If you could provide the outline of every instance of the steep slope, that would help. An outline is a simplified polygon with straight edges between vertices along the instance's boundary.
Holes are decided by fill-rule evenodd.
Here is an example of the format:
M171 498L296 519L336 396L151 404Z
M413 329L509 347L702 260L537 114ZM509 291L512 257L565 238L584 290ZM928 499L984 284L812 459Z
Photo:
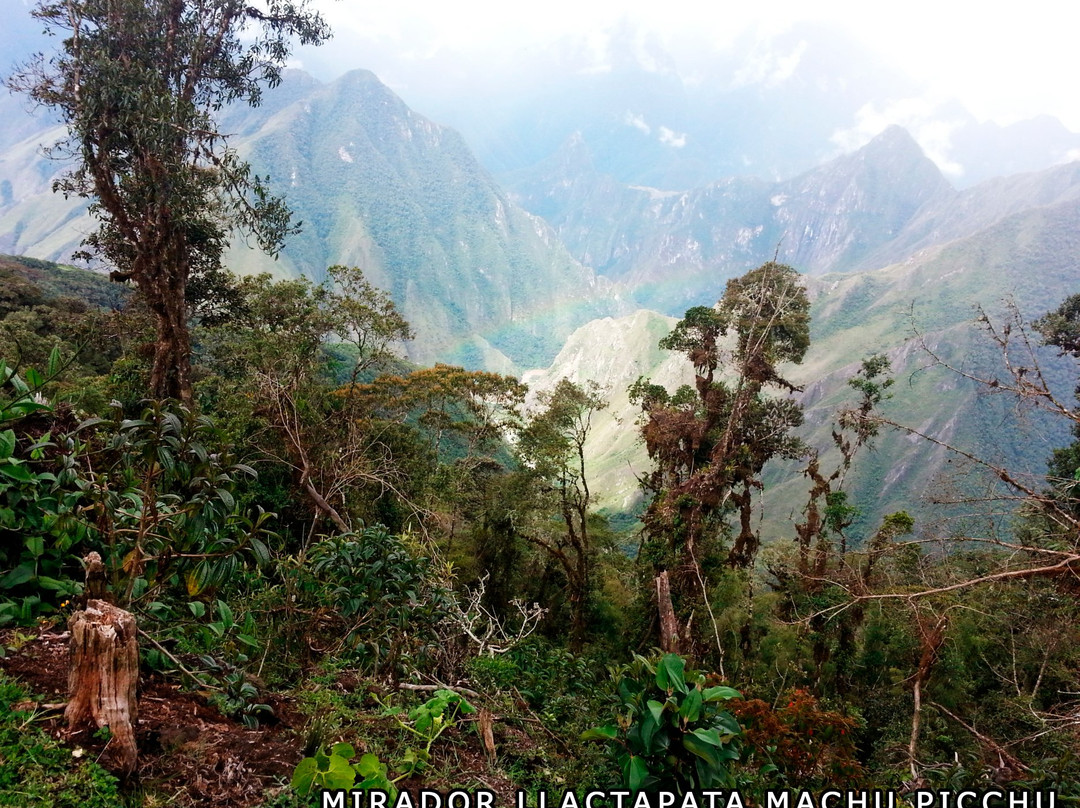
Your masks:
M826 450L831 446L830 427L837 409L854 399L846 384L866 355L887 353L898 381L883 411L890 417L1039 480L1051 449L1068 441L1066 425L1020 410L1006 396L993 396L943 369L930 367L931 358L913 336L917 330L925 344L947 362L992 376L1000 370L995 350L974 325L977 304L999 318L1009 297L1029 321L1058 304L1065 296L1080 290L1080 274L1074 256L1080 253L1080 199L1017 213L970 237L922 251L909 260L878 271L827 275L807 280L812 303L812 343L806 361L785 374L805 386L806 423L801 432L808 444ZM527 378L544 387L565 376L581 381L596 372L613 391L612 412L601 414L589 459L601 505L617 510L635 497L635 477L649 468L633 423L636 413L625 399L625 386L642 374L674 386L690 380L686 362L656 349L656 333L675 321L648 311L633 317L591 324L576 332L550 369ZM874 452L862 455L847 478L848 488L863 513L851 534L855 541L875 528L884 514L903 508L913 512L927 530L954 528L941 520L956 518L959 509L934 505L935 500L970 494L988 481L971 475L943 451L900 432L884 432ZM788 518L803 508L806 489L796 462L768 468L765 533L771 538L792 537ZM1044 352L1040 360L1065 397L1077 381L1051 352ZM590 352L579 348L584 341L593 346Z
M715 301L725 281L775 256L810 274L856 268L883 245L893 241L920 211L955 195L939 171L905 131L893 126L862 149L784 183L733 177L690 192L666 192L651 188L622 186L593 168L589 152L581 138L571 139L557 157L547 163L545 178L519 183L522 205L548 219L576 257L631 288L638 303L677 315L688 306Z
M693 382L693 372L679 356L660 349L657 344L673 327L677 320L648 310L640 310L629 315L592 321L574 332L548 369L528 371L522 379L530 388L533 400L538 392L552 389L564 378L580 384L592 381L598 384L608 400L608 408L594 415L591 430L585 446L589 484L597 507L616 512L631 511L641 496L635 475L646 470L644 452L635 423L640 410L630 403L626 389L640 377L648 377L673 389Z
M423 363L437 360L508 370L548 362L573 328L588 319L617 309L590 271L571 258L545 223L513 205L471 155L459 135L416 114L367 71L356 71L325 87L296 72L257 109L234 108L222 117L222 128L237 134L234 141L259 175L269 175L271 188L285 193L304 231L292 239L277 264L238 241L229 254L229 266L240 272L270 271L283 276L302 274L320 280L328 264L358 264L393 297L415 328L418 338L409 346L410 358ZM65 200L49 192L50 180L63 167L36 155L37 142L56 138L58 131L44 131L25 139L0 158L0 250L52 259L67 258L92 226L78 200Z

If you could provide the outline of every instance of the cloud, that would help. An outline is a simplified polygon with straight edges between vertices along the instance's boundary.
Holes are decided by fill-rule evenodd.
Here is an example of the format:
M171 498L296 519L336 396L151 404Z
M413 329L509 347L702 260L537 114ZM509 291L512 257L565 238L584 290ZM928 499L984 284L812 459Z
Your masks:
M760 84L769 87L779 85L793 76L807 49L808 45L805 40L801 40L789 53L781 53L774 51L772 43L761 43L755 51L749 54L746 62L735 74L732 80L732 87L737 88Z
M659 127L659 141L674 148L682 148L686 145L687 137L685 133L677 133L665 126Z
M856 120L852 127L835 132L830 139L842 152L850 152L860 148L891 125L900 125L912 135L927 156L936 163L943 173L956 177L963 176L964 167L951 158L953 132L965 123L942 112L943 100L922 96L888 102L880 106L873 102L867 104L856 113Z
M627 111L624 118L625 123L637 129L647 136L651 134L652 129L647 123L642 115Z

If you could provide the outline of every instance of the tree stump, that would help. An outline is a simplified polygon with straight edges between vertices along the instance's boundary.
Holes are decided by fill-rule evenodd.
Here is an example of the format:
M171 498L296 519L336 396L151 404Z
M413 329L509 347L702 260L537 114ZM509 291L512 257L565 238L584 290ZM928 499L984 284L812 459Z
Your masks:
M673 609L668 571L664 569L655 579L659 616L661 640L661 650L667 653L679 653L679 625Z
M137 716L136 688L138 679L138 654L135 619L130 613L102 600L89 598L83 611L76 612L69 620L71 664L69 675L69 699L65 712L65 718L72 732L92 720L97 728L108 726L111 735L107 748L125 778L134 772L137 760L134 726Z

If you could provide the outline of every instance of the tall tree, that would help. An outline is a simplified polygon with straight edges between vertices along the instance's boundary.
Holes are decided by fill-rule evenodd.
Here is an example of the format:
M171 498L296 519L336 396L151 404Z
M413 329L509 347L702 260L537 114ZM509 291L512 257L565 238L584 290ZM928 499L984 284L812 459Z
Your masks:
M655 469L645 483L654 495L643 518L657 566L658 599L662 617L671 611L666 595L669 566L672 573L672 595L682 602L684 612L693 612L693 605L708 605L707 584L702 562L722 527L725 515L736 511L740 525L726 559L732 567L745 568L752 564L759 542L752 523L753 491L761 487L759 476L764 464L773 457L797 457L803 453L802 443L790 433L803 420L799 403L775 394L776 389L792 392L798 389L781 376L777 366L783 362L800 363L809 345L809 302L795 269L770 261L727 284L724 295L714 308L692 307L659 346L684 353L695 369L695 387L685 386L671 395L666 389L640 378L631 389L631 397L642 405L645 417L643 436Z
M596 549L590 533L588 513L592 501L585 470L585 443L591 429L593 414L608 406L595 384L583 387L563 378L553 390L540 394L540 403L545 406L526 426L520 435L519 448L525 464L553 497L562 522L561 529L554 531L537 528L525 537L558 562L566 578L572 617L571 649L579 653L584 644L586 629L586 610Z
M85 239L86 255L97 254L114 267L113 279L134 281L156 319L156 341L150 383L153 397L191 400L191 370L186 291L191 274L219 270L229 232L236 226L253 235L263 249L275 255L293 228L284 201L267 193L263 178L255 176L218 129L213 115L225 105L238 100L257 106L264 86L278 85L293 36L305 44L318 44L329 37L328 27L306 0L264 0L253 6L244 0L40 0L33 13L51 34L65 36L58 53L50 58L39 55L7 82L10 87L59 112L69 134L53 151L75 157L75 168L56 183L55 190L91 199L90 210L99 219L99 229Z

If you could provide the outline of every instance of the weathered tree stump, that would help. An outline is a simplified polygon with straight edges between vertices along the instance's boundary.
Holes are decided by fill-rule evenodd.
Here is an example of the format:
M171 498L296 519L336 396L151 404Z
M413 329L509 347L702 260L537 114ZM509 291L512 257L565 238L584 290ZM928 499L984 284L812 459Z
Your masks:
M661 640L661 650L667 653L679 653L679 625L673 609L668 571L664 569L655 579L659 616Z
M107 726L111 734L108 757L117 761L117 767L125 777L134 772L137 760L134 726L137 716L136 688L138 679L138 654L135 619L130 613L102 600L89 598L84 610L77 612L69 619L71 664L69 675L69 699L64 716L72 732L92 720L98 729Z

